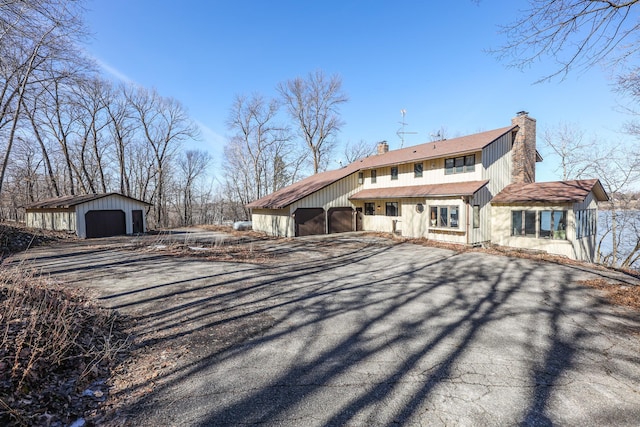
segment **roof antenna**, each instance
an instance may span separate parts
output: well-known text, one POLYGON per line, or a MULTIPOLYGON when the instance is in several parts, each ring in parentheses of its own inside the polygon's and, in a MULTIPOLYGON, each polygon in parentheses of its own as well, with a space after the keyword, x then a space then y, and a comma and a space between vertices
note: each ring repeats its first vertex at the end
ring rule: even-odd
POLYGON ((404 135, 407 134, 417 134, 417 132, 406 132, 405 129, 405 125, 407 125, 404 120, 405 118, 406 113, 406 109, 401 109, 400 112, 402 116, 402 121, 398 123, 402 124, 400 130, 399 128, 396 134, 398 135, 401 140, 401 143, 400 148, 403 148, 404 142, 404 135))

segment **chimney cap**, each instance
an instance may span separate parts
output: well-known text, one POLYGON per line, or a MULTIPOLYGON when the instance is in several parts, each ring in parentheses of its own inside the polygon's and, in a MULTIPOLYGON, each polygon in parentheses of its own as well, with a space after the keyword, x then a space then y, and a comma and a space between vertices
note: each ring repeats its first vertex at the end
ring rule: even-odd
POLYGON ((517 116, 524 116, 530 114, 526 111, 522 110, 522 111, 517 112, 517 116))

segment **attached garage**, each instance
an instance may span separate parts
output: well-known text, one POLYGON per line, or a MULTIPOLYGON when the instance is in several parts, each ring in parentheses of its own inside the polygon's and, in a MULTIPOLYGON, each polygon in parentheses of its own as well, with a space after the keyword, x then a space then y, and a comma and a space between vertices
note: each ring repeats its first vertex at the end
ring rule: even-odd
POLYGON ((65 196, 34 203, 25 207, 26 211, 26 225, 30 227, 73 232, 81 238, 90 238, 105 237, 128 234, 142 233, 146 231, 146 221, 144 212, 150 204, 145 202, 116 193, 106 193, 75 196, 65 196))
POLYGON ((336 233, 340 233, 345 232, 354 231, 354 212, 353 208, 349 207, 338 207, 334 208, 330 208, 327 213, 329 229, 329 234, 336 233))
POLYGON ((295 236, 298 237, 312 235, 326 234, 325 221, 325 212, 323 208, 299 208, 294 212, 295 224, 295 236))

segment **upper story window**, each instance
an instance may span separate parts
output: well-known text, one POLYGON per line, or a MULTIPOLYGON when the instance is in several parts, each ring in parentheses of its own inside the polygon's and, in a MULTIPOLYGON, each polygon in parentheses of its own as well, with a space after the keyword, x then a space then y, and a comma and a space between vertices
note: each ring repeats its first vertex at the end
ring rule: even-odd
POLYGON ((469 172, 475 171, 475 155, 474 154, 470 155, 451 158, 445 159, 445 175, 453 174, 469 172))
POLYGON ((423 164, 422 162, 420 163, 415 163, 414 166, 414 176, 415 178, 419 178, 423 176, 423 164))
POLYGON ((377 182, 377 170, 373 169, 375 170, 371 170, 370 175, 371 179, 371 183, 374 184, 377 182))
POLYGON ((363 184, 364 180, 364 172, 359 172, 358 175, 358 184, 363 184))
POLYGON ((391 166, 391 180, 397 180, 398 178, 398 168, 397 166, 393 166, 392 168, 391 166))

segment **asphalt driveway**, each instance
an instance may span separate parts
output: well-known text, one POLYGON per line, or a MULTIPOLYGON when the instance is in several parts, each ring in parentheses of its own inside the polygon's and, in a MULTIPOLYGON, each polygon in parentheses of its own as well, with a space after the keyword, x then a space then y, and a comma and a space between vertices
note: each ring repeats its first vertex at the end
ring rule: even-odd
POLYGON ((118 245, 74 244, 38 249, 27 254, 35 267, 73 285, 90 288, 103 303, 137 319, 138 339, 156 353, 187 347, 188 351, 147 384, 149 391, 128 402, 129 424, 206 426, 263 424, 280 426, 499 425, 640 425, 640 318, 637 312, 605 303, 598 292, 575 282, 594 275, 584 269, 474 252, 460 253, 360 235, 326 240, 302 239, 251 244, 250 250, 263 253, 278 249, 266 264, 205 261, 167 256, 162 251, 121 249, 118 245))

